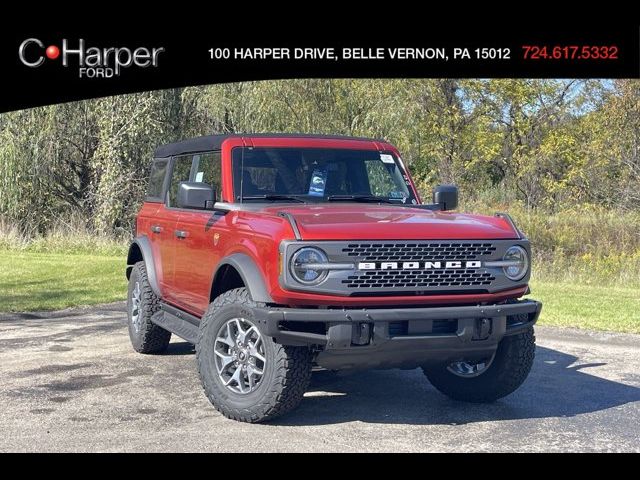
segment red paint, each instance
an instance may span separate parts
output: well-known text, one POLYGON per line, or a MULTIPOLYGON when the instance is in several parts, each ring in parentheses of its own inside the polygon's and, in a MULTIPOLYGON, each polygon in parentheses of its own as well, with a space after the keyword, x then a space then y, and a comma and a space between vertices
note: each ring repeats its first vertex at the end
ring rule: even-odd
POLYGON ((276 214, 280 211, 289 212, 294 216, 304 240, 380 240, 395 239, 399 240, 438 239, 505 239, 514 238, 514 233, 510 225, 504 218, 431 211, 389 205, 336 203, 315 206, 297 205, 264 209, 258 216, 262 216, 266 213, 276 214))
POLYGON ((52 60, 54 60, 58 58, 60 54, 60 50, 57 46, 51 45, 46 49, 45 53, 48 58, 52 60))
POLYGON ((156 271, 163 296, 166 300, 172 303, 176 300, 176 289, 174 283, 176 263, 176 252, 177 240, 175 232, 179 218, 179 211, 167 208, 163 205, 155 203, 144 203, 137 219, 137 235, 146 235, 151 242, 156 271), (160 233, 152 232, 152 227, 160 227, 160 233))
MULTIPOLYGON (((504 218, 357 203, 271 206, 255 212, 233 211, 223 215, 215 215, 211 212, 171 209, 156 203, 144 203, 137 220, 138 235, 147 235, 152 241, 154 257, 162 295, 165 300, 197 315, 202 315, 208 306, 213 277, 220 259, 236 253, 243 253, 252 258, 259 269, 274 301, 279 304, 291 306, 304 305, 334 305, 363 306, 368 305, 473 304, 498 301, 522 296, 527 287, 491 294, 480 294, 380 297, 352 297, 319 295, 282 290, 279 284, 279 243, 285 239, 295 239, 291 224, 277 213, 285 210, 295 217, 304 240, 468 239, 503 239, 516 238, 516 233, 504 218), (188 238, 180 240, 174 235, 176 230, 189 231, 188 238), (156 235, 150 231, 153 225, 161 226, 162 232, 156 235), (215 234, 219 235, 218 245, 214 245, 215 234)), ((231 154, 233 148, 241 146, 270 147, 315 147, 389 151, 400 156, 393 145, 373 141, 312 138, 268 138, 247 136, 231 138, 222 143, 222 201, 231 202, 234 196, 231 171, 231 154)), ((411 187, 417 195, 415 187, 411 181, 411 187)))

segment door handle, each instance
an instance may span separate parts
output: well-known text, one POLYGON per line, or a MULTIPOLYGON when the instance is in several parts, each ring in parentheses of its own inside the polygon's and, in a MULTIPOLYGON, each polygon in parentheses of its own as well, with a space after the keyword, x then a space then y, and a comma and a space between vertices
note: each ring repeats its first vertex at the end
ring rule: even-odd
POLYGON ((152 227, 151 225, 151 232, 154 233, 161 233, 163 229, 162 228, 162 227, 157 225, 153 225, 152 227))
POLYGON ((187 238, 189 234, 189 232, 180 230, 177 230, 174 232, 176 237, 182 239, 187 238))

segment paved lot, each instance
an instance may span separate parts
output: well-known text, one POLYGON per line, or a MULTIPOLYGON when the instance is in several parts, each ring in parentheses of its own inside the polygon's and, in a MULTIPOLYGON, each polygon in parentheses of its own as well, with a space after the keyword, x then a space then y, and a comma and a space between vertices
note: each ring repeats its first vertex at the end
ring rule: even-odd
POLYGON ((472 405, 452 402, 432 388, 419 371, 375 371, 347 376, 318 371, 300 409, 274 423, 265 425, 247 425, 227 420, 216 412, 204 397, 195 370, 193 348, 176 339, 166 354, 155 356, 136 355, 129 346, 122 304, 98 308, 42 314, 0 314, 0 451, 392 451, 640 451, 640 336, 590 333, 538 327, 538 347, 535 367, 527 382, 518 392, 492 405, 472 405))

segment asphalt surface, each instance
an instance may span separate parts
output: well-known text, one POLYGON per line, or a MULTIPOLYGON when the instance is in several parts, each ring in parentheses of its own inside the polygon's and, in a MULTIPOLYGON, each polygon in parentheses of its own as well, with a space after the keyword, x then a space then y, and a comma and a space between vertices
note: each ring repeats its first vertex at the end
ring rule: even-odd
POLYGON ((311 387, 298 410, 270 424, 252 425, 227 420, 210 406, 201 389, 192 346, 175 338, 165 354, 153 356, 137 355, 130 347, 122 303, 96 308, 36 314, 0 314, 0 451, 383 451, 394 452, 417 451, 640 451, 640 336, 598 333, 538 327, 536 362, 529 379, 516 393, 492 405, 463 404, 448 399, 436 391, 418 370, 371 371, 347 376, 324 372, 315 372, 311 387))

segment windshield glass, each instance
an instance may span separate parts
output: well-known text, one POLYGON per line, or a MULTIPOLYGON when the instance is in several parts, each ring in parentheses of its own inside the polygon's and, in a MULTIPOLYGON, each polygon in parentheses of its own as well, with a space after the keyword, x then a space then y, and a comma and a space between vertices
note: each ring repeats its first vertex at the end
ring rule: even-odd
POLYGON ((377 200, 394 203, 417 203, 396 157, 391 153, 382 153, 377 151, 361 150, 307 148, 235 148, 232 155, 234 188, 236 201, 283 200, 290 196, 294 200, 300 200, 312 202, 357 200, 377 200))

